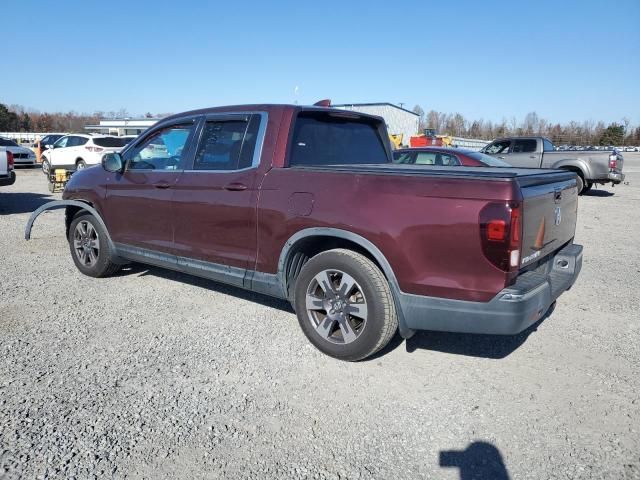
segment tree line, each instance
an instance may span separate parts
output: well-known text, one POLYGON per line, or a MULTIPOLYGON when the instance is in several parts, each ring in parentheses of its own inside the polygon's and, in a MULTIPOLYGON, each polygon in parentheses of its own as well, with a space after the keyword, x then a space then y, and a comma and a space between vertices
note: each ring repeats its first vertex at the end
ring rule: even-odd
MULTIPOLYGON (((22 105, 5 105, 0 102, 0 131, 8 132, 84 132, 87 124, 98 124, 100 120, 108 119, 125 118, 129 116, 128 112, 124 109, 109 112, 97 111, 91 114, 74 112, 76 111, 63 112, 43 113, 33 110, 27 111, 22 105)), ((146 112, 145 118, 157 118, 169 115, 163 114, 154 115, 146 112)))
MULTIPOLYGON (((629 118, 623 118, 621 122, 615 122, 608 125, 601 121, 595 122, 591 120, 580 122, 572 121, 564 124, 552 123, 532 112, 528 113, 523 120, 519 121, 514 117, 497 122, 489 120, 469 120, 459 113, 445 113, 432 110, 426 113, 418 104, 412 110, 420 116, 419 124, 421 132, 426 128, 434 128, 440 134, 488 140, 503 136, 520 135, 540 135, 548 137, 557 145, 640 145, 640 127, 631 128, 629 118)), ((83 132, 85 125, 98 123, 102 119, 126 118, 130 115, 125 109, 107 112, 99 111, 89 114, 72 111, 66 112, 43 113, 36 111, 28 111, 20 105, 5 105, 0 102, 0 131, 9 132, 83 132)), ((158 118, 170 115, 166 113, 154 115, 148 112, 144 116, 148 118, 158 118)))
POLYGON ((521 122, 515 116, 495 123, 490 120, 469 120, 459 113, 444 113, 433 110, 426 112, 418 104, 412 110, 419 115, 419 123, 421 132, 426 128, 436 129, 437 133, 455 136, 487 140, 492 140, 496 137, 522 135, 538 135, 548 137, 557 145, 640 145, 640 127, 631 128, 630 119, 624 118, 619 122, 614 122, 607 125, 601 121, 595 122, 591 120, 580 122, 573 121, 563 124, 550 122, 538 116, 536 112, 529 112, 521 122))

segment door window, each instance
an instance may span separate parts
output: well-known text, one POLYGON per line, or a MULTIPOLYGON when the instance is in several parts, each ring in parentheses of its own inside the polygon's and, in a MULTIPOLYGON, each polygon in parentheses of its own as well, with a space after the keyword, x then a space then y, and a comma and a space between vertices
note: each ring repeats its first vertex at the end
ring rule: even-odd
POLYGON ((457 166, 461 164, 455 156, 439 152, 418 152, 416 155, 415 164, 423 165, 446 166, 457 166))
POLYGON ((179 169, 188 146, 188 140, 193 131, 193 124, 186 124, 184 125, 175 125, 163 128, 153 133, 127 155, 127 168, 130 170, 174 170, 179 169))
POLYGON ((511 152, 509 150, 511 142, 508 140, 503 141, 499 141, 495 142, 485 149, 485 153, 490 154, 507 154, 511 152))
POLYGON ((76 136, 67 137, 68 139, 66 146, 67 147, 74 147, 84 145, 88 140, 87 138, 76 136))
POLYGON ((543 139, 544 152, 556 151, 555 150, 554 145, 547 139, 543 139))
POLYGON ((67 147, 67 143, 70 137, 63 137, 57 141, 54 145, 54 148, 63 148, 67 147))
POLYGON ((537 141, 534 139, 521 139, 514 141, 513 153, 525 153, 536 152, 537 146, 537 141))
POLYGON ((244 169, 252 166, 252 162, 260 119, 260 115, 252 115, 250 121, 242 120, 211 120, 206 122, 201 137, 195 157, 193 170, 219 170, 230 171, 244 169))

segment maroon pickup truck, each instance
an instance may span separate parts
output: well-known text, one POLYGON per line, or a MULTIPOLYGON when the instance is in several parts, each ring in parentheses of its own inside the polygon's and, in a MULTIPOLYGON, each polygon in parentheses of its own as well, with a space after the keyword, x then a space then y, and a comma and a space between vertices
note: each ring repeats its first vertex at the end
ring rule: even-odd
POLYGON ((140 262, 196 275, 291 301, 303 331, 314 345, 326 354, 345 360, 360 360, 382 349, 397 331, 407 339, 417 330, 505 334, 516 334, 540 319, 559 295, 574 284, 582 265, 582 247, 573 243, 577 210, 576 174, 554 170, 474 167, 430 167, 394 164, 384 121, 378 117, 328 108, 285 105, 248 105, 197 110, 163 119, 120 152, 104 155, 101 165, 73 174, 61 200, 44 205, 33 213, 25 231, 28 239, 36 216, 48 208, 66 207, 66 229, 73 260, 80 271, 95 278, 111 274, 127 262, 140 262))

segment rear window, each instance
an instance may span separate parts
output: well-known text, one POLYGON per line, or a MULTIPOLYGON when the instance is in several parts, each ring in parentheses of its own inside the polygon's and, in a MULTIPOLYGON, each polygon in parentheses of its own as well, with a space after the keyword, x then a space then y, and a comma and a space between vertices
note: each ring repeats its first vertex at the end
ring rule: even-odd
POLYGON ((104 137, 100 138, 94 138, 93 141, 94 144, 101 147, 110 147, 112 148, 123 147, 128 144, 131 139, 127 138, 117 137, 104 137))
POLYGON ((373 164, 382 164, 389 163, 389 157, 381 135, 384 131, 381 124, 374 119, 359 117, 355 118, 333 113, 303 112, 298 115, 294 129, 289 162, 290 166, 373 164))

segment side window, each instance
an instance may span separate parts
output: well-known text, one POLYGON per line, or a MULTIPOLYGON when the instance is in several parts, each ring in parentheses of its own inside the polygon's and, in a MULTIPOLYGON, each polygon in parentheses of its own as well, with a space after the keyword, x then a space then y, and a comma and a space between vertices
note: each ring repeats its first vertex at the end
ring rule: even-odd
POLYGON ((147 138, 133 150, 129 151, 126 159, 127 163, 127 168, 131 170, 138 170, 142 169, 149 170, 174 170, 178 169, 183 158, 182 157, 187 147, 188 140, 194 128, 193 124, 186 124, 169 126, 155 132, 147 138))
POLYGON ((411 152, 399 152, 395 151, 397 152, 393 152, 394 163, 401 164, 412 164, 414 163, 413 158, 413 153, 411 152))
POLYGON ((89 139, 85 137, 76 137, 77 139, 77 146, 81 146, 86 144, 87 143, 89 139))
POLYGON ((434 152, 418 152, 416 155, 415 164, 420 165, 435 165, 435 161, 436 153, 434 152))
POLYGON ((510 153, 509 148, 511 143, 508 139, 504 141, 498 141, 490 145, 485 151, 485 153, 490 154, 506 154, 510 153))
POLYGON ((525 153, 536 152, 537 146, 537 140, 533 139, 522 139, 520 140, 515 140, 514 143, 513 153, 525 153))
POLYGON ((249 121, 241 120, 211 120, 206 122, 201 137, 195 157, 193 170, 237 170, 251 167, 260 119, 260 115, 253 115, 249 121))
POLYGON ((83 145, 88 140, 84 138, 76 136, 69 136, 68 139, 66 146, 69 147, 74 147, 83 145))
POLYGON ((60 139, 54 144, 54 148, 64 148, 68 146, 67 144, 70 137, 66 137, 66 136, 60 139))
POLYGON ((554 145, 547 139, 543 139, 544 152, 556 151, 555 150, 554 145))
POLYGON ((427 165, 442 166, 459 166, 460 164, 459 160, 453 155, 448 154, 435 151, 437 152, 417 152, 415 164, 427 165))

